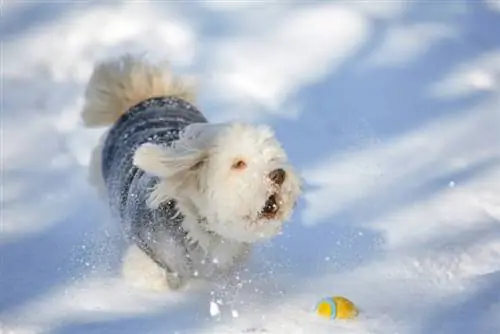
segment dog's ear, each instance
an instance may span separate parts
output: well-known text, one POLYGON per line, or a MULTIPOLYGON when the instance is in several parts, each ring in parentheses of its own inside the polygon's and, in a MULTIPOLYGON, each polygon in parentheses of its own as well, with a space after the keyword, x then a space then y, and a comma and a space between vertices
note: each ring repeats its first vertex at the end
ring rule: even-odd
POLYGON ((205 151, 194 148, 190 148, 185 145, 177 145, 169 147, 162 145, 150 143, 144 143, 136 151, 133 158, 134 165, 148 173, 164 179, 172 177, 177 174, 198 168, 202 164, 205 159, 205 151))
POLYGON ((183 130, 178 139, 169 146, 150 143, 142 144, 136 151, 133 158, 134 165, 151 174, 163 178, 169 178, 182 172, 195 170, 201 166, 208 156, 209 152, 209 148, 219 127, 206 123, 195 123, 188 126, 183 130))
POLYGON ((214 139, 221 127, 217 125, 213 125, 206 123, 196 123, 186 127, 177 140, 169 146, 150 143, 143 144, 138 148, 134 154, 133 161, 134 165, 148 173, 159 177, 161 181, 150 195, 149 201, 149 205, 153 207, 170 198, 177 198, 181 192, 197 191, 201 191, 204 166, 210 155, 211 149, 214 144, 214 139))

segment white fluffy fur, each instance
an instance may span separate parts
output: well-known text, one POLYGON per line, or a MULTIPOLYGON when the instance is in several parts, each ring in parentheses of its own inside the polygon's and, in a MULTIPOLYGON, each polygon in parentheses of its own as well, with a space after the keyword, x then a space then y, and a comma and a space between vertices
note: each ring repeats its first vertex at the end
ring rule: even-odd
MULTIPOLYGON (((209 255, 222 268, 230 267, 248 255, 249 244, 275 236, 280 230, 284 221, 290 217, 300 191, 300 181, 288 162, 286 154, 269 127, 234 122, 223 124, 191 124, 183 131, 179 140, 169 147, 155 144, 143 144, 134 154, 134 164, 145 171, 159 177, 161 181, 151 194, 148 205, 154 208, 167 199, 175 199, 184 217, 183 226, 192 242, 198 244, 203 254, 192 254, 193 258, 209 255), (271 194, 279 195, 280 209, 272 219, 262 217, 261 210, 271 194), (286 171, 285 182, 280 187, 269 180, 270 173, 278 167, 286 171), (242 160, 246 168, 238 169, 233 168, 234 162, 242 160)), ((175 96, 194 102, 194 92, 183 79, 174 77, 169 70, 130 56, 125 56, 117 60, 108 61, 97 65, 88 85, 86 93, 86 102, 82 115, 84 122, 89 127, 112 124, 131 106, 145 99, 156 96, 175 96)), ((123 274, 132 283, 156 289, 164 289, 167 278, 165 272, 134 245, 124 257, 123 274)), ((101 144, 93 153, 92 174, 92 183, 98 186, 98 167, 101 144)))
POLYGON ((157 65, 152 64, 145 59, 129 55, 125 55, 120 58, 104 61, 96 65, 85 92, 85 103, 82 113, 82 119, 87 127, 107 126, 113 123, 132 106, 146 99, 153 97, 170 95, 177 96, 191 102, 195 101, 195 90, 191 81, 185 78, 173 76, 167 62, 157 65))
POLYGON ((164 291, 169 289, 169 287, 165 270, 157 265, 154 261, 135 245, 131 245, 126 251, 123 258, 122 273, 123 276, 126 281, 133 286, 144 289, 149 290, 164 291))

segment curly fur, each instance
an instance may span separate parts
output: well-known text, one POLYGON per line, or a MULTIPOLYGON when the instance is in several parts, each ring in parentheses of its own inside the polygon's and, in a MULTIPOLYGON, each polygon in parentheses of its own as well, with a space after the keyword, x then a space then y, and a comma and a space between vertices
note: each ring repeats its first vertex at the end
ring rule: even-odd
POLYGON ((85 104, 81 115, 86 127, 98 127, 112 124, 132 106, 151 97, 162 96, 175 96, 194 104, 196 92, 192 82, 184 78, 173 76, 167 61, 160 65, 154 65, 145 59, 141 59, 132 55, 125 55, 117 59, 103 61, 97 64, 89 81, 85 94, 85 104))

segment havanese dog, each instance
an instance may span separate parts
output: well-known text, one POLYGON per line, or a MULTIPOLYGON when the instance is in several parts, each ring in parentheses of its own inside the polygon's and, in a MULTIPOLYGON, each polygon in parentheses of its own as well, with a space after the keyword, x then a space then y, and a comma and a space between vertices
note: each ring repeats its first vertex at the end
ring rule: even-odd
POLYGON ((247 258, 252 245, 277 235, 292 213, 300 193, 300 181, 290 164, 284 150, 268 126, 236 122, 211 124, 195 105, 195 90, 186 78, 173 75, 168 65, 154 64, 143 57, 126 55, 98 63, 94 69, 86 89, 82 118, 87 128, 109 126, 103 138, 93 152, 90 164, 92 182, 106 198, 113 214, 121 221, 130 244, 123 257, 122 273, 130 283, 149 289, 178 289, 195 277, 209 278, 220 273, 230 272, 247 258))

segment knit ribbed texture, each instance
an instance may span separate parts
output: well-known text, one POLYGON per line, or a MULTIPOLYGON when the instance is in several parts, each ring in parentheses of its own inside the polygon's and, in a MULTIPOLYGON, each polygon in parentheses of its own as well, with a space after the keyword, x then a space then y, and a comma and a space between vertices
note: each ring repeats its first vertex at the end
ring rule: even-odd
MULTIPOLYGON (((153 210, 147 207, 146 202, 152 189, 158 182, 157 177, 147 174, 133 165, 133 154, 139 146, 147 142, 168 145, 179 138, 179 133, 188 125, 194 123, 207 123, 206 118, 190 103, 175 97, 156 97, 144 101, 134 106, 118 120, 110 130, 104 143, 102 155, 102 172, 109 196, 110 205, 113 213, 124 223, 127 234, 140 248, 149 253, 152 248, 151 242, 156 242, 155 238, 160 234, 173 238, 179 243, 184 244, 185 233, 181 228, 182 216, 176 215, 175 201, 170 201, 163 204, 157 209, 153 210)), ((150 254, 156 262, 162 262, 162 260, 150 254)), ((165 267, 169 266, 165 263, 158 263, 165 267)))

